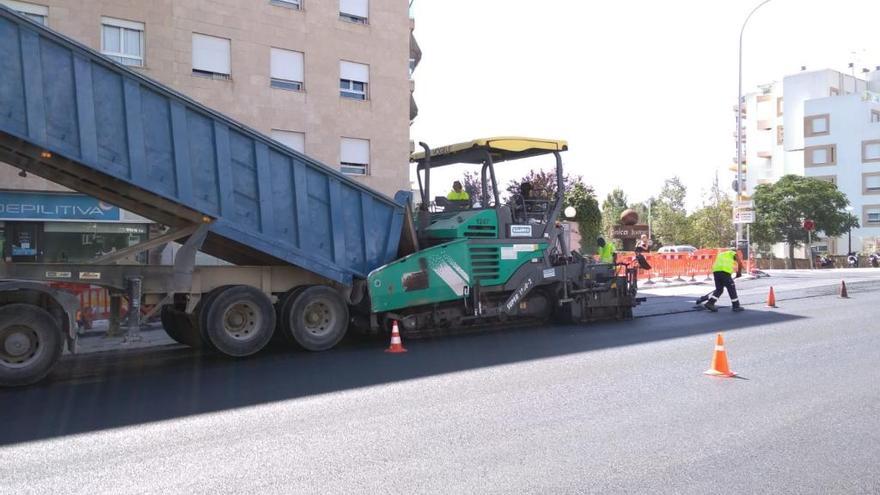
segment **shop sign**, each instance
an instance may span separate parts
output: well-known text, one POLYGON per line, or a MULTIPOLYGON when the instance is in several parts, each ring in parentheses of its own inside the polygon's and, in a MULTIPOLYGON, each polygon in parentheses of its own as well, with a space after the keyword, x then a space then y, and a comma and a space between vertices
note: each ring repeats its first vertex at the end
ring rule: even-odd
POLYGON ((615 225, 612 230, 612 237, 616 239, 636 239, 643 235, 647 235, 649 231, 648 225, 615 225))
POLYGON ((0 219, 9 220, 25 220, 29 221, 64 220, 120 221, 120 209, 91 197, 77 194, 55 194, 0 191, 0 219))

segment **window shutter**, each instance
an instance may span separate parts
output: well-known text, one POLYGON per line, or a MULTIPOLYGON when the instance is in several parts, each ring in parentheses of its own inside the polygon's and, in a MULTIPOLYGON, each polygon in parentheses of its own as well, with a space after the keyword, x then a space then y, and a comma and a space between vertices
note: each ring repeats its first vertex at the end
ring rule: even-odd
POLYGON ((339 7, 341 13, 348 14, 363 18, 368 18, 368 0, 340 0, 339 7))
POLYGON ((304 133, 291 131, 279 130, 273 129, 271 132, 271 137, 277 141, 296 151, 303 153, 304 151, 304 141, 305 137, 304 133))
POLYGON ((144 31, 145 27, 144 23, 140 22, 131 21, 102 16, 101 21, 103 25, 112 26, 133 30, 140 31, 144 31))
POLYGON ((0 0, 0 4, 1 4, 13 10, 23 14, 27 14, 44 17, 49 16, 48 7, 42 5, 38 5, 30 3, 13 0, 0 0))
POLYGON ((346 61, 340 61, 340 79, 344 79, 366 83, 369 83, 369 66, 364 64, 355 63, 346 61))
POLYGON ((216 37, 198 34, 192 34, 192 42, 193 46, 192 59, 193 69, 222 74, 230 74, 230 40, 216 37))
POLYGON ((299 52, 275 48, 271 48, 271 78, 300 82, 303 82, 303 54, 299 52))
POLYGON ((865 189, 870 190, 880 190, 880 175, 866 175, 864 185, 865 185, 865 189))
POLYGON ((341 150, 340 154, 341 158, 340 162, 368 165, 369 163, 369 141, 364 139, 346 138, 341 138, 341 150))

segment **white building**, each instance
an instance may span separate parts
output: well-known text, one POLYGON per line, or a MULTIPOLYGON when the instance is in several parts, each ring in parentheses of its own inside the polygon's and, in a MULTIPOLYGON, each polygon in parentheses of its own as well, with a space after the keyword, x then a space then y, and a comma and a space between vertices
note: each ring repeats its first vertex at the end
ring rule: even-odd
POLYGON ((803 148, 805 175, 832 181, 849 198, 853 212, 859 219, 861 227, 840 238, 827 240, 828 251, 834 254, 846 254, 850 248, 857 252, 877 250, 880 239, 880 72, 874 71, 867 82, 868 90, 855 94, 819 98, 806 101, 804 105, 804 127, 803 148))
MULTIPOLYGON (((785 77, 782 82, 775 82, 760 86, 760 91, 744 95, 743 144, 743 157, 745 185, 743 196, 750 197, 757 185, 773 183, 782 176, 788 174, 804 175, 804 104, 809 100, 841 95, 862 94, 867 87, 864 80, 832 70, 806 71, 785 77)), ((734 158, 731 170, 736 171, 734 158)))
MULTIPOLYGON (((865 80, 833 70, 803 71, 786 77, 781 81, 760 86, 758 91, 743 96, 744 118, 742 122, 744 187, 742 199, 749 199, 758 185, 773 183, 786 174, 806 175, 833 181, 845 192, 856 210, 872 203, 862 200, 862 187, 856 187, 855 175, 844 184, 838 181, 840 167, 816 165, 816 160, 822 159, 823 145, 847 142, 847 160, 851 159, 850 154, 860 150, 862 138, 852 133, 862 133, 861 126, 870 103, 863 101, 869 88, 865 80), (834 139, 822 128, 827 120, 812 117, 832 111, 836 112, 834 139), (805 148, 808 152, 810 163, 805 164, 805 148), (851 145, 855 151, 849 151, 851 145)), ((827 247, 835 254, 846 254, 847 244, 833 241, 818 243, 820 249, 827 247)), ((853 250, 863 250, 862 242, 854 242, 857 235, 869 242, 879 234, 861 230, 853 233, 853 250)), ((774 255, 781 257, 787 256, 787 249, 782 243, 773 247, 774 255)), ((875 90, 880 91, 880 72, 875 71, 871 76, 875 90)), ((833 148, 827 148, 830 155, 823 159, 836 161, 833 148)), ((736 171, 735 157, 730 171, 736 171)), ((880 132, 880 123, 874 132, 880 132)), ((880 204, 879 195, 874 203, 880 204)), ((864 125, 869 125, 871 121, 865 120, 864 125)), ((880 171, 879 158, 876 170, 880 171)), ((864 218, 861 223, 868 226, 864 218)), ((872 132, 866 128, 865 133, 872 132)))

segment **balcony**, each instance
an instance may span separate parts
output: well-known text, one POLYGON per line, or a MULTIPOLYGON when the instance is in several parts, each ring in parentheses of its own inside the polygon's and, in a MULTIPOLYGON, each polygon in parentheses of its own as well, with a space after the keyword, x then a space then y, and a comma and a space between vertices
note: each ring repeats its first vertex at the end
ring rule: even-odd
POLYGON ((773 126, 773 124, 771 120, 758 120, 757 122, 757 126, 758 130, 772 130, 773 126))
POLYGON ((771 159, 772 157, 772 152, 770 151, 760 151, 756 153, 759 158, 771 159))

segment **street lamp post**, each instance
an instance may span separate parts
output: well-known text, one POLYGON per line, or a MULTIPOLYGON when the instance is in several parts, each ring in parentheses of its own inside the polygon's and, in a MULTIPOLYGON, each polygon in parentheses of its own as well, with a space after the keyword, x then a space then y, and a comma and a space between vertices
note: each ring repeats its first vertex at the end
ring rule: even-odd
MULTIPOLYGON (((848 247, 847 256, 849 256, 852 251, 852 244, 851 242, 852 238, 851 236, 852 224, 850 221, 848 228, 848 247)), ((851 205, 846 207, 845 206, 845 210, 851 215, 854 210, 854 209, 851 205)))
MULTIPOLYGON (((737 174, 736 182, 737 184, 737 199, 739 200, 743 190, 742 165, 742 104, 742 44, 743 34, 748 21, 755 12, 762 6, 772 0, 765 0, 753 8, 744 21, 741 30, 739 39, 738 66, 738 87, 737 110, 737 174)), ((736 223, 736 244, 738 248, 742 237, 742 223, 736 223)))

